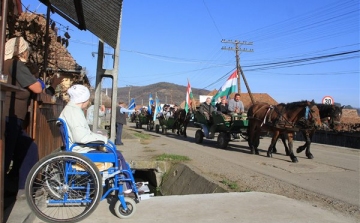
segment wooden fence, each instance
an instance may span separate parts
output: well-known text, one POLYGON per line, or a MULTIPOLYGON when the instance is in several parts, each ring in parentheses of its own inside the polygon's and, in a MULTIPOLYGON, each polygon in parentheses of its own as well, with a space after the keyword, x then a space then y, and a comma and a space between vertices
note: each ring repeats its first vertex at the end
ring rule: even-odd
POLYGON ((38 100, 34 102, 33 122, 32 127, 32 136, 35 142, 38 146, 40 159, 45 156, 49 154, 53 151, 61 146, 62 144, 60 133, 55 121, 48 122, 50 120, 54 120, 58 118, 61 112, 65 105, 64 101, 57 99, 55 103, 51 101, 51 96, 44 94, 40 94, 38 100))

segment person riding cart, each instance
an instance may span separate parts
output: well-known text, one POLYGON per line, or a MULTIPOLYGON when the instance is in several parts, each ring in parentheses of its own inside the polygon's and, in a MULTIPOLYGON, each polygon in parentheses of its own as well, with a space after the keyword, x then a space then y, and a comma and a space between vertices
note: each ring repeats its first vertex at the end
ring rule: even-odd
POLYGON ((210 131, 209 138, 213 138, 215 133, 216 126, 213 125, 212 114, 215 110, 213 106, 211 104, 211 98, 209 97, 207 97, 205 102, 200 105, 199 112, 204 115, 210 127, 210 131))

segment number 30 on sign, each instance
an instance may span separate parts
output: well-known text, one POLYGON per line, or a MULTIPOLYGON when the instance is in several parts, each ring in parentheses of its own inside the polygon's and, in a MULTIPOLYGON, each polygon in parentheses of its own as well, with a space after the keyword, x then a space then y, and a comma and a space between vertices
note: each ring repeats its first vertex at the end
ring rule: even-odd
POLYGON ((330 96, 325 96, 324 98, 323 96, 322 103, 325 104, 330 105, 334 104, 334 99, 330 96))

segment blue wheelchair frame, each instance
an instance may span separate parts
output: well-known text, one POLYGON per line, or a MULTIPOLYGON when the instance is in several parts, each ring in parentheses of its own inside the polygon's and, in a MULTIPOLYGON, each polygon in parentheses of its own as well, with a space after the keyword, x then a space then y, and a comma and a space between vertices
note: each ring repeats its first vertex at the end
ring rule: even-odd
MULTIPOLYGON (((62 118, 58 118, 57 124, 59 127, 61 134, 63 145, 61 149, 63 151, 67 151, 72 152, 72 149, 77 146, 95 147, 99 147, 101 146, 106 148, 107 152, 93 153, 79 153, 88 158, 93 162, 100 162, 113 163, 113 166, 106 170, 100 172, 102 176, 102 186, 105 187, 106 185, 105 181, 110 178, 114 177, 113 183, 113 187, 109 188, 106 192, 103 192, 103 196, 101 197, 100 201, 106 198, 110 193, 114 191, 118 191, 118 198, 121 204, 125 211, 127 210, 127 206, 125 201, 123 184, 128 181, 132 186, 132 190, 135 195, 135 202, 138 203, 139 201, 139 196, 135 181, 129 164, 126 162, 127 169, 121 169, 119 165, 118 158, 116 151, 116 146, 109 139, 107 144, 100 142, 93 142, 85 144, 74 143, 70 146, 67 127, 66 123, 62 118)), ((65 171, 66 176, 64 176, 66 182, 68 179, 68 175, 81 174, 81 171, 74 171, 71 162, 65 165, 68 171, 65 171)), ((49 200, 48 203, 59 203, 59 200, 49 200)), ((87 190, 86 198, 89 198, 89 190, 87 190)), ((69 200, 69 203, 74 203, 79 201, 69 200)), ((84 200, 80 201, 84 202, 84 200)))

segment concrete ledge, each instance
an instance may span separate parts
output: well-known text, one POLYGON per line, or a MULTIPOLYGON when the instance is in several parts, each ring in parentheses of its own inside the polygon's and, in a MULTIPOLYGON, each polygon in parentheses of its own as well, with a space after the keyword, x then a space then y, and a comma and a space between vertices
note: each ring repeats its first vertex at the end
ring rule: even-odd
POLYGON ((179 163, 171 167, 171 168, 164 177, 161 187, 161 192, 164 196, 171 195, 179 195, 196 194, 219 193, 228 192, 223 188, 216 183, 211 180, 201 176, 201 173, 197 172, 195 168, 191 167, 185 164, 179 163))
POLYGON ((164 173, 168 171, 171 165, 171 163, 163 161, 133 161, 133 160, 129 162, 129 163, 132 169, 136 169, 141 170, 139 169, 146 170, 153 169, 157 171, 157 172, 164 173))

